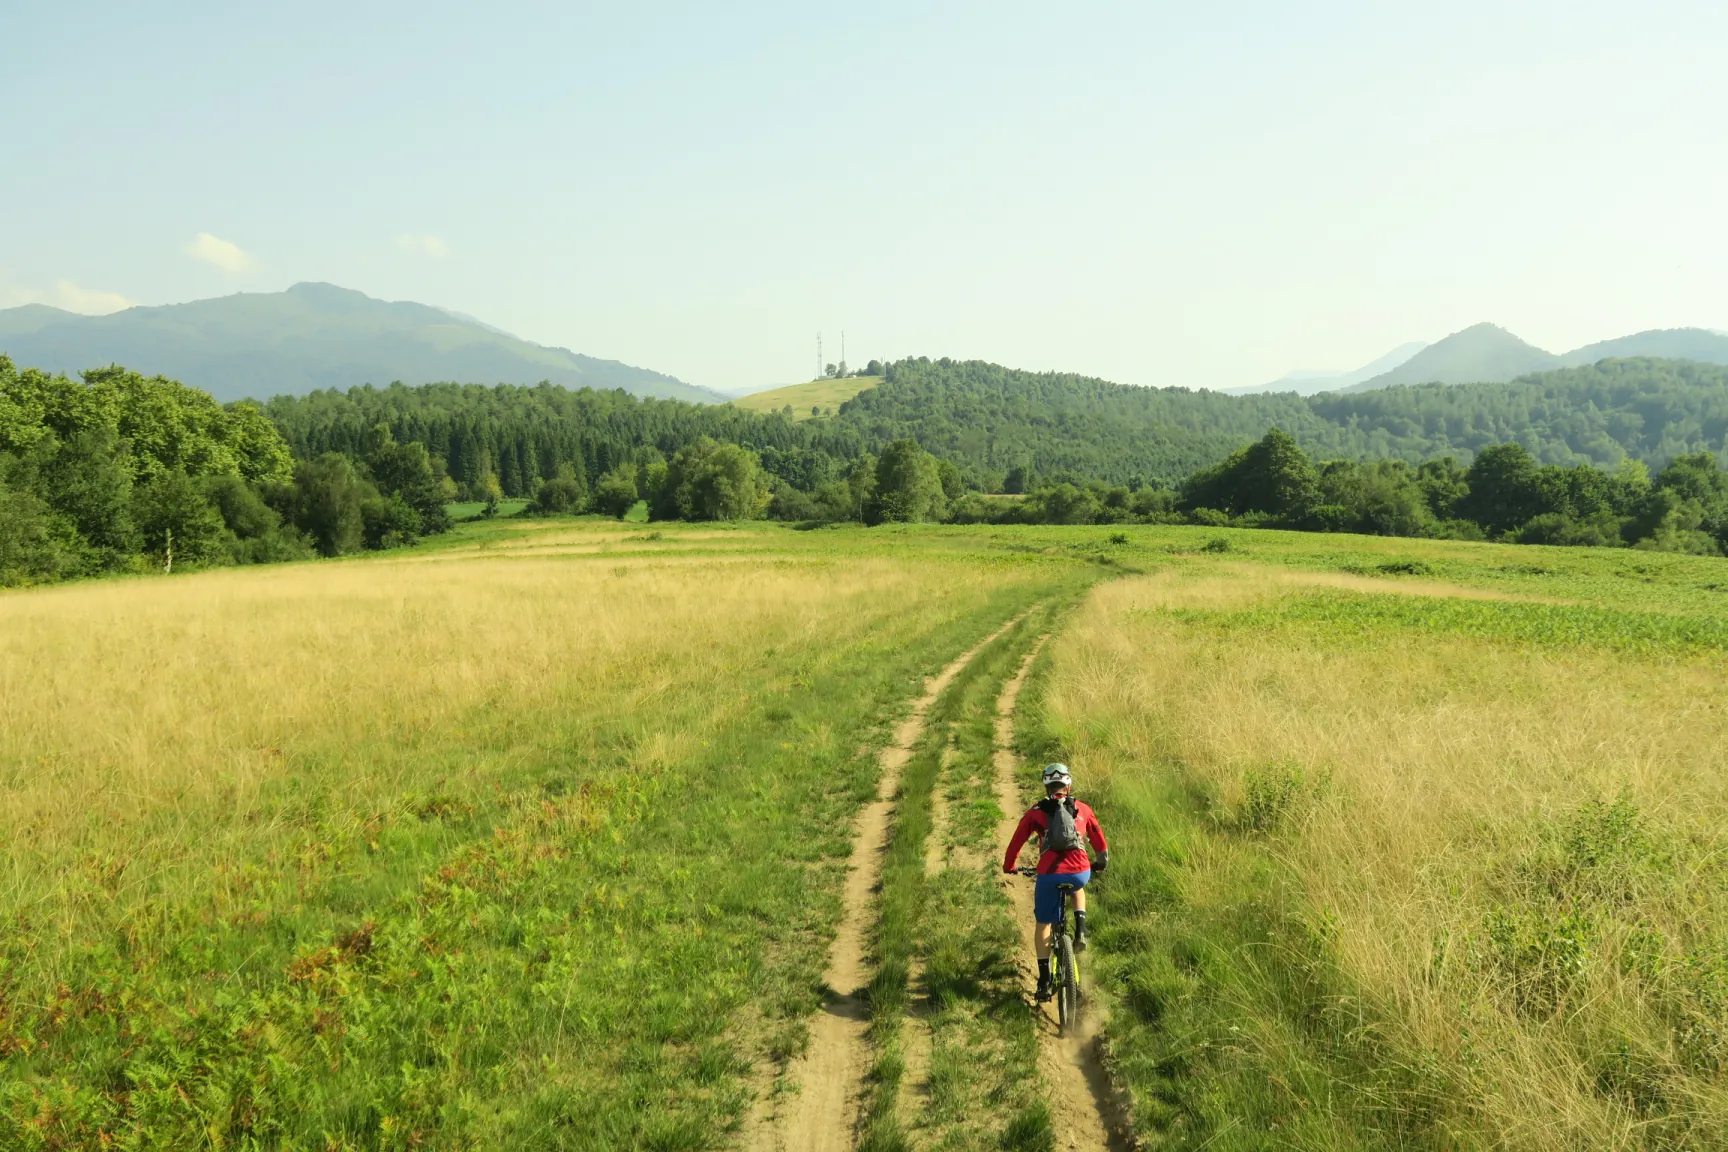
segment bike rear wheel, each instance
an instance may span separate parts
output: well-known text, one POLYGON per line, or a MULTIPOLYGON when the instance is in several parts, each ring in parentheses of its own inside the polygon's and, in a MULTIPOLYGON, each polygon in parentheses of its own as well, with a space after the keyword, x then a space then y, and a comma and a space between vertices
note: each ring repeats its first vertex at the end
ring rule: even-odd
POLYGON ((1057 938, 1058 968, 1056 979, 1056 993, 1060 1032, 1065 1035, 1078 1024, 1080 1005, 1079 979, 1071 939, 1064 933, 1057 938))

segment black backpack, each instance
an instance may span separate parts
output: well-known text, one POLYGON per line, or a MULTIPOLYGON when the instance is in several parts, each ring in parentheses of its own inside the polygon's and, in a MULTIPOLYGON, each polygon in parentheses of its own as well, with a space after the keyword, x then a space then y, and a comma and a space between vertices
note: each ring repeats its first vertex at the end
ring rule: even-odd
POLYGON ((1043 850, 1065 853, 1084 848, 1078 827, 1076 802, 1071 796, 1061 800, 1050 798, 1036 805, 1047 815, 1047 828, 1043 837, 1043 850))

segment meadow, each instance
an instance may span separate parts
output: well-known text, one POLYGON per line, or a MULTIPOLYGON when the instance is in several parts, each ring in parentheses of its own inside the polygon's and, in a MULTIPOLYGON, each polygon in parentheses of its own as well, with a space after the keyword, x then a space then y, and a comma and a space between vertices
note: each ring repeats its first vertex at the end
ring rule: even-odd
POLYGON ((1728 1145, 1728 763, 1728 577, 1719 561, 1634 553, 1300 537, 1222 533, 1209 547, 1100 588, 1050 648, 1040 674, 1037 751, 1070 756, 1113 834, 1113 866, 1102 885, 1093 971, 1110 1004, 1109 1051, 1148 1146, 1179 1148, 1716 1148, 1728 1145))
POLYGON ((1031 603, 1096 571, 1089 559, 883 536, 758 529, 643 532, 597 520, 544 525, 498 522, 466 526, 441 546, 353 561, 78 584, 0 596, 0 839, 5 843, 0 961, 0 1147, 713 1147, 738 1126, 760 1079, 799 1048, 837 910, 851 815, 875 782, 871 748, 924 675, 1031 603))
POLYGON ((700 525, 493 519, 412 548, 351 559, 71 584, 0 595, 0 1146, 8 1148, 772 1148, 814 1014, 832 1001, 822 973, 842 914, 854 818, 877 793, 880 751, 928 676, 995 634, 936 696, 900 776, 867 923, 870 1064, 847 1141, 878 1149, 1068 1148, 1071 1101, 1051 1094, 1044 1015, 1028 1002, 1027 959, 999 869, 996 702, 1043 637, 1016 724, 1022 794, 1044 759, 1069 759, 1112 839, 1112 865, 1093 889, 1092 1001, 1106 1013, 1100 1047, 1148 1147, 1711 1148, 1728 1128, 1728 875, 1722 870, 1728 575, 1721 561, 1660 554, 1194 528, 700 525))

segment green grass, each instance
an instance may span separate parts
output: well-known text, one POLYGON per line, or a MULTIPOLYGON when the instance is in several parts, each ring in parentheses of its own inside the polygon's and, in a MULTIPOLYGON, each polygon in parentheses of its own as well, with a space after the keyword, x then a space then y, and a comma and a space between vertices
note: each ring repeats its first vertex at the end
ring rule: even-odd
MULTIPOLYGON (((453 520, 457 522, 481 518, 486 508, 485 501, 458 501, 446 505, 446 511, 453 520)), ((499 501, 495 512, 495 516, 513 516, 527 507, 529 501, 523 498, 507 498, 499 501)))
POLYGON ((758 413, 778 412, 788 405, 792 407, 794 421, 802 421, 817 418, 812 412, 812 407, 820 407, 824 418, 860 392, 879 385, 881 377, 849 377, 841 379, 822 379, 766 390, 730 401, 739 408, 758 413))

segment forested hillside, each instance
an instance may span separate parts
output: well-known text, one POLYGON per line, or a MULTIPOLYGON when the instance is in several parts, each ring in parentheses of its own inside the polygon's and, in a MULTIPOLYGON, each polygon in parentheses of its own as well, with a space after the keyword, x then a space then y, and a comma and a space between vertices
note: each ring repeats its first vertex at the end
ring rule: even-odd
POLYGON ((264 408, 299 457, 331 452, 355 454, 377 424, 388 425, 397 440, 420 442, 444 462, 449 476, 472 499, 486 499, 489 481, 505 496, 531 495, 539 481, 557 476, 561 468, 595 480, 650 451, 667 456, 703 436, 761 451, 773 465, 786 456, 789 474, 810 468, 809 456, 845 461, 866 451, 867 439, 848 423, 816 421, 796 423, 778 414, 761 415, 730 405, 695 405, 669 400, 635 398, 620 391, 569 390, 549 383, 530 387, 437 384, 414 388, 401 386, 316 392, 306 397, 277 397, 264 408))
POLYGON ((1622 360, 1528 375, 1506 383, 1401 387, 1356 394, 1303 397, 1287 394, 1236 396, 1177 388, 1136 388, 1076 375, 1019 371, 980 362, 908 360, 890 364, 885 382, 844 405, 838 421, 882 442, 906 435, 964 468, 1005 473, 1018 464, 1043 477, 1065 473, 1121 483, 1137 477, 1173 484, 1275 426, 1291 434, 1309 453, 1325 458, 1422 460, 1451 454, 1466 459, 1490 444, 1513 441, 1524 444, 1540 463, 1613 465, 1628 455, 1658 469, 1679 453, 1721 449, 1728 426, 1728 368, 1680 361, 1622 360))

